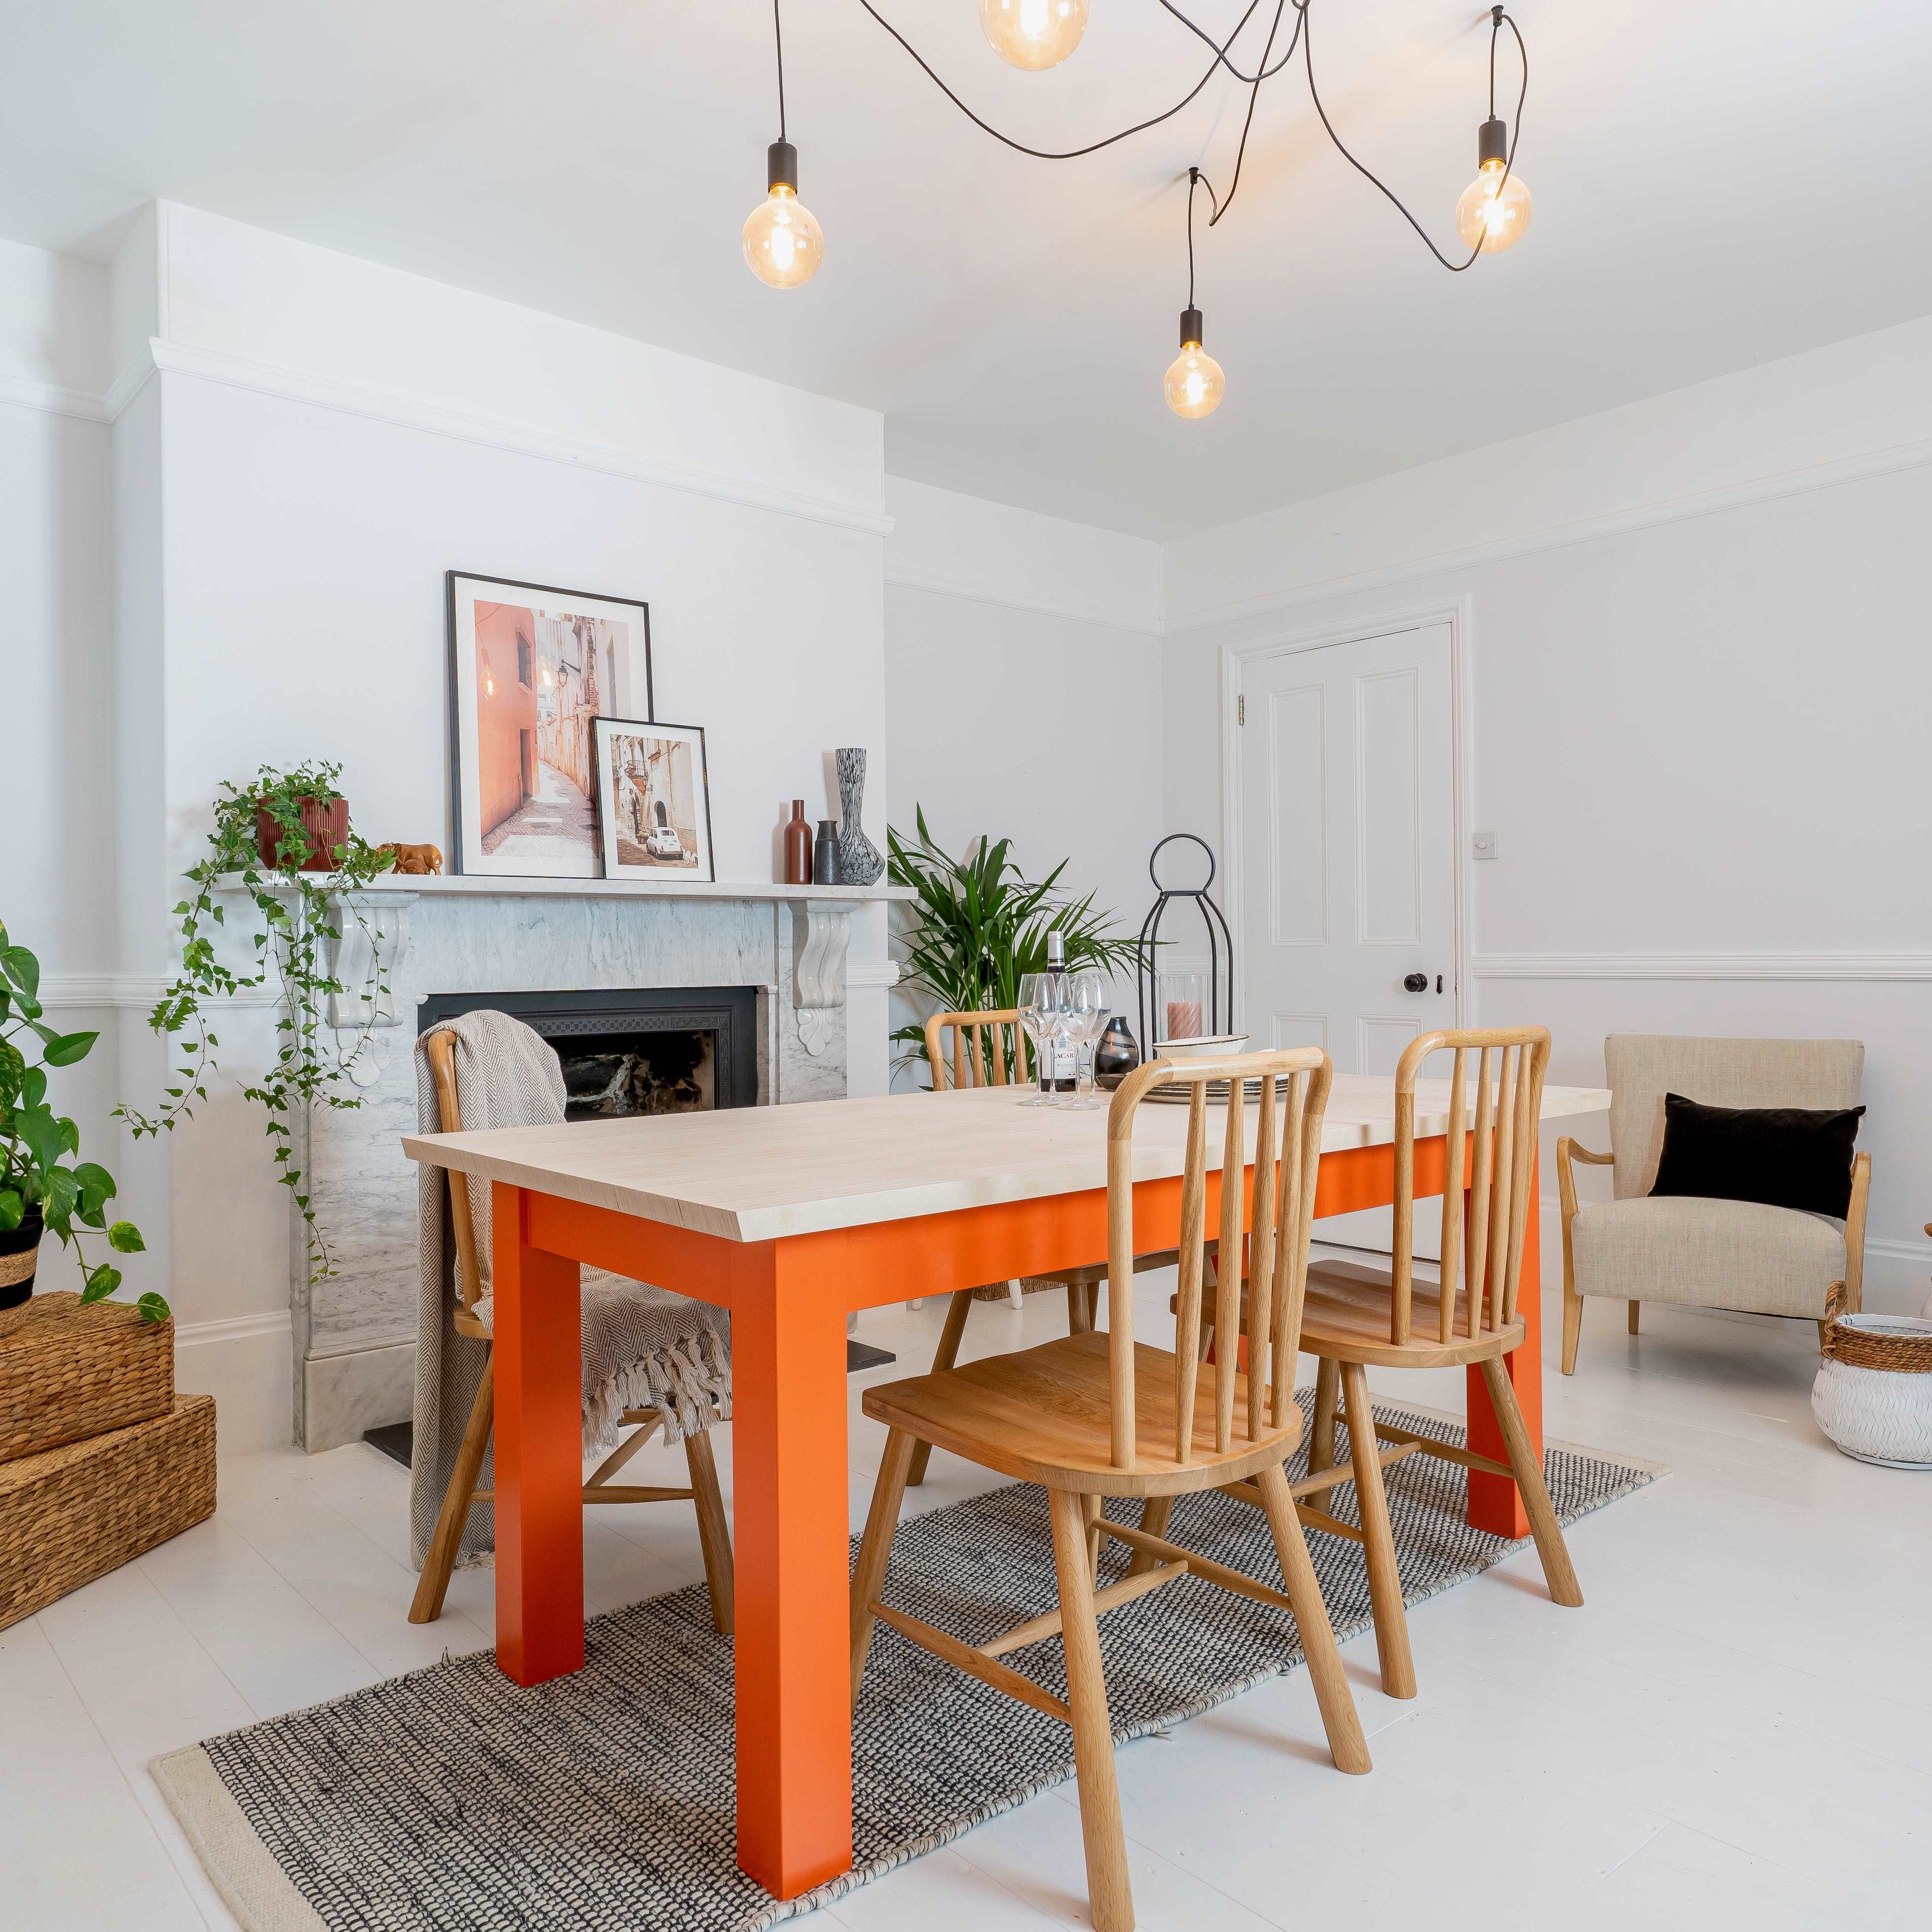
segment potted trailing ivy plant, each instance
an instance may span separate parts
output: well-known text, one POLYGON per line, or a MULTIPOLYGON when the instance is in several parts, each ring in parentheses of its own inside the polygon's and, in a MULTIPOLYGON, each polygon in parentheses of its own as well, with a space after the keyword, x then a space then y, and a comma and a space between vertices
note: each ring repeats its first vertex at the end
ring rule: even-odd
MULTIPOLYGON (((1094 909, 1092 892, 1076 901, 1057 889, 1068 861, 1062 860, 1041 882, 1028 881, 1011 855, 1011 840, 980 837, 968 847, 969 856, 956 858, 937 845, 917 806, 915 838, 909 841, 888 826, 889 882, 913 889, 919 896, 904 910, 904 982, 934 1001, 936 1012, 1013 1009, 1024 974, 1046 970, 1048 933, 1062 934, 1068 968, 1089 966, 1109 971, 1131 966, 1136 951, 1131 939, 1112 937, 1114 915, 1094 909)), ((925 1063, 923 1028, 909 1024, 893 1032, 900 1064, 925 1063)))
POLYGON ((187 874, 194 894, 176 907, 183 941, 181 970, 148 1016, 150 1028, 170 1040, 171 1080, 160 1107, 152 1114, 124 1105, 118 1110, 140 1138, 172 1130, 206 1098, 219 1043, 207 1010, 212 1004, 267 986, 272 971, 279 982, 277 1049, 272 1065, 242 1093, 262 1106, 278 1180, 290 1189, 308 1230, 311 1286, 334 1273, 329 1246, 296 1158, 295 1123, 316 1106, 350 1111, 362 1105, 350 1075, 368 1035, 360 1028, 347 1048, 324 1024, 327 1001, 351 991, 333 977, 331 964, 345 916, 360 927, 376 964, 377 983, 352 990, 371 1010, 386 991, 376 936, 356 892, 393 865, 394 854, 373 848, 350 828, 337 764, 320 763, 284 772, 264 764, 250 783, 224 782, 217 795, 207 854, 187 874), (245 893, 264 925, 253 937, 254 970, 236 970, 218 955, 215 929, 227 924, 222 892, 245 893))
MULTIPOLYGON (((117 1192, 113 1177, 97 1163, 78 1160, 80 1136, 74 1120, 56 1114, 49 1102, 47 1069, 71 1066, 86 1058, 99 1036, 94 1030, 63 1035, 46 1024, 38 996, 40 975, 38 958, 28 948, 13 944, 0 922, 0 1310, 20 1305, 34 1291, 39 1244, 46 1230, 74 1251, 82 1272, 82 1303, 92 1304, 112 1294, 122 1282, 120 1270, 106 1259, 88 1262, 82 1230, 98 1230, 110 1250, 123 1255, 143 1250, 139 1229, 126 1220, 106 1221, 106 1206, 117 1192)), ((138 1306, 145 1318, 158 1322, 170 1312, 165 1299, 152 1292, 141 1296, 138 1306)))

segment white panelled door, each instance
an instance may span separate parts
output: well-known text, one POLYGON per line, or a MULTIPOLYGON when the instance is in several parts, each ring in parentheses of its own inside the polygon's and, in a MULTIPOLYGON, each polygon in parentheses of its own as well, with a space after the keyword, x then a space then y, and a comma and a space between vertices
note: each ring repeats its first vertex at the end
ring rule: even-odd
MULTIPOLYGON (((1443 620, 1363 638, 1247 659, 1241 670, 1240 731, 1240 1022, 1256 1046, 1322 1046, 1339 1071, 1392 1075, 1402 1048, 1420 1031, 1454 1024, 1456 1010, 1456 869, 1450 625, 1443 620)), ((1320 1222, 1317 1239, 1387 1249, 1390 1216, 1387 1210, 1320 1222)), ((1418 1214, 1418 1252, 1435 1254, 1438 1236, 1431 1214, 1418 1214)))

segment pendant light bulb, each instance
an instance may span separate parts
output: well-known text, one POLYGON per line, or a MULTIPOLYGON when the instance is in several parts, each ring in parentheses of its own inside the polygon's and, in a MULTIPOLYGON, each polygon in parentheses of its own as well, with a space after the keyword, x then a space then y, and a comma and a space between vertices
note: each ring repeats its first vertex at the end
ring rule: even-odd
POLYGON ((1466 245, 1487 254, 1503 252, 1521 239, 1530 222, 1533 205, 1531 191, 1521 177, 1509 168, 1507 125, 1492 116, 1479 130, 1479 173, 1458 200, 1455 217, 1457 230, 1466 245))
POLYGON ((1225 391, 1225 374, 1219 363, 1202 349, 1202 313, 1192 307, 1183 312, 1180 320, 1180 352, 1165 371, 1162 388, 1168 406, 1178 416, 1196 419, 1210 414, 1220 405, 1225 391))
POLYGON ((1008 63, 1025 70, 1039 70, 1058 64, 1072 54, 1080 43, 1088 22, 1090 0, 980 0, 982 27, 989 45, 1008 63))
POLYGON ((742 229, 742 248, 747 263, 759 279, 773 288, 789 289, 808 280, 818 269, 823 258, 823 235, 818 221, 797 199, 797 157, 793 145, 783 140, 772 144, 769 152, 768 200, 752 211, 742 229))

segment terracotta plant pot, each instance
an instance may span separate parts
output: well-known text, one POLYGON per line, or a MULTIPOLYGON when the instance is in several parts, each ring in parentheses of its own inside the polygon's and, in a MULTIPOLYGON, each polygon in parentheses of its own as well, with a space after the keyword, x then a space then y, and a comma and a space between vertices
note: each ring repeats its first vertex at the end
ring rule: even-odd
POLYGON ((0 1310, 23 1304, 33 1293, 38 1246, 43 1232, 43 1215, 38 1205, 27 1207, 20 1226, 12 1231, 0 1233, 0 1310))
MULTIPOLYGON (((328 872, 335 869, 334 853, 346 844, 349 830, 349 806, 341 798, 326 803, 307 796, 299 802, 302 826, 308 841, 309 854, 297 869, 306 872, 328 872)), ((256 823, 257 851, 264 865, 278 866, 277 848, 284 835, 283 828, 266 809, 258 806, 256 823)))

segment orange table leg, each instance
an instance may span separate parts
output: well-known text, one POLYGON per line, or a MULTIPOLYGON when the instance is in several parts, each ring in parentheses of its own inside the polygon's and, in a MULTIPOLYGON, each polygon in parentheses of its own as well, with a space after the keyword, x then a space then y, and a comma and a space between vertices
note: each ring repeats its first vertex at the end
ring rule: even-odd
MULTIPOLYGON (((1525 1234, 1517 1308, 1527 1330, 1522 1346, 1504 1359, 1532 1442, 1540 1456, 1544 1450, 1538 1174, 1533 1159, 1530 1200, 1525 1234)), ((1512 1539, 1529 1535, 1529 1525, 1517 1486, 1508 1478, 1472 1470, 1469 1474, 1468 1522, 1474 1527, 1512 1539)), ((1502 1462, 1507 1460, 1502 1438, 1478 1367, 1472 1366, 1466 1371, 1469 1447, 1474 1452, 1502 1462)))
POLYGON ((738 1860, 742 1868, 778 1898, 791 1898, 849 1868, 852 1860, 845 1306, 859 1272, 839 1237, 821 1235, 761 1245, 748 1252, 748 1279, 733 1304, 733 1483, 736 1590, 736 1678, 738 1860))
POLYGON ((508 1676, 526 1688, 580 1668, 584 1662, 579 1271, 577 1262, 527 1245, 524 1190, 497 1182, 493 1190, 497 1662, 508 1676))

